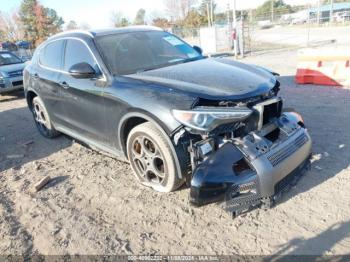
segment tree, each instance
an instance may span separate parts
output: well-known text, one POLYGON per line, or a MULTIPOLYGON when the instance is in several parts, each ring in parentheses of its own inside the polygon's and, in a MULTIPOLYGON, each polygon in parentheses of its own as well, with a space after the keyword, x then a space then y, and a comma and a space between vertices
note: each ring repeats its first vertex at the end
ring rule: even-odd
POLYGON ((111 21, 113 26, 116 27, 124 27, 130 25, 130 23, 128 19, 125 16, 124 17, 122 12, 112 12, 111 15, 111 21))
POLYGON ((183 21, 182 25, 185 27, 190 28, 199 28, 202 24, 204 19, 203 18, 197 10, 193 9, 192 10, 188 12, 188 13, 183 21))
POLYGON ((77 23, 73 20, 69 21, 69 22, 66 26, 66 30, 74 30, 78 29, 78 27, 77 23))
POLYGON ((136 16, 133 23, 135 25, 144 25, 145 23, 145 16, 146 12, 145 10, 141 8, 141 9, 138 10, 136 14, 136 16))
POLYGON ((64 22, 61 16, 60 18, 57 13, 54 9, 48 8, 44 8, 44 15, 46 16, 46 20, 47 24, 45 25, 46 35, 44 36, 48 36, 54 34, 55 34, 61 31, 62 26, 64 23, 64 22))
POLYGON ((24 31, 24 35, 26 39, 36 45, 40 44, 44 40, 51 35, 61 31, 61 28, 64 22, 62 18, 58 16, 56 11, 50 8, 46 8, 39 4, 38 0, 23 0, 20 7, 19 17, 22 23, 24 31))
POLYGON ((260 6, 256 9, 255 16, 262 19, 268 19, 271 17, 272 11, 272 9, 274 13, 280 15, 284 14, 291 13, 293 12, 293 8, 289 5, 284 3, 284 1, 282 0, 269 0, 265 2, 264 3, 264 4, 260 6), (273 5, 273 10, 272 8, 273 5))
POLYGON ((171 24, 169 20, 165 18, 161 18, 159 16, 158 18, 154 18, 152 21, 152 25, 159 27, 163 29, 166 29, 171 27, 171 24))
POLYGON ((164 5, 166 9, 166 11, 170 17, 172 22, 180 20, 183 20, 191 10, 193 6, 193 5, 197 3, 197 0, 164 0, 164 5))
POLYGON ((0 12, 0 29, 1 33, 0 38, 6 40, 14 42, 18 40, 23 39, 24 35, 24 34, 21 22, 17 13, 13 12, 12 14, 8 13, 4 13, 0 12))
MULTIPOLYGON (((210 24, 215 21, 212 21, 211 20, 211 12, 213 15, 214 16, 217 5, 213 0, 202 0, 201 5, 200 3, 199 11, 202 21, 202 25, 208 25, 208 19, 209 17, 210 24)), ((214 18, 212 19, 214 20, 214 18)))

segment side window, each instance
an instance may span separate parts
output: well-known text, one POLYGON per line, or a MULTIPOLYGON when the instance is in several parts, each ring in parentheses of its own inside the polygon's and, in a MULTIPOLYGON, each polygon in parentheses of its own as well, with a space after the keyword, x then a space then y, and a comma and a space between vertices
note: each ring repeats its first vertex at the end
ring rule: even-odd
POLYGON ((64 41, 63 40, 60 40, 49 43, 42 49, 40 51, 40 62, 41 64, 50 68, 57 69, 61 69, 61 65, 63 52, 63 45, 64 41))
POLYGON ((84 62, 90 64, 95 70, 99 70, 98 69, 97 65, 91 53, 85 44, 78 40, 67 40, 65 54, 64 67, 64 71, 68 72, 71 67, 72 66, 78 63, 80 63, 84 62))

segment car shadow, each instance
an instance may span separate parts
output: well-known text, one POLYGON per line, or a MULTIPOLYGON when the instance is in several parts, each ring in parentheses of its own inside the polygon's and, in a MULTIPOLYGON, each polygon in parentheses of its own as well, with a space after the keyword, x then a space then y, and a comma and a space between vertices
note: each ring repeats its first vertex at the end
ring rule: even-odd
MULTIPOLYGON (((295 238, 290 241, 284 245, 280 245, 278 253, 277 251, 273 256, 264 259, 264 261, 286 261, 286 255, 312 255, 312 261, 324 260, 324 255, 328 255, 332 248, 338 243, 344 239, 350 236, 350 221, 346 222, 338 223, 333 225, 321 233, 313 237, 307 239, 301 238, 295 238)), ((348 257, 343 259, 340 257, 336 261, 348 261, 348 257)), ((303 261, 302 256, 298 258, 299 261, 303 261)), ((295 259, 290 261, 296 261, 295 259)))
POLYGON ((0 111, 0 172, 7 170, 11 168, 20 169, 22 165, 44 158, 69 146, 72 144, 72 140, 68 139, 64 136, 61 136, 54 139, 47 139, 40 135, 36 128, 31 112, 29 111, 27 107, 21 107, 4 111, 0 111))
POLYGON ((297 85, 294 81, 294 76, 280 76, 281 88, 280 94, 284 99, 284 107, 291 107, 301 114, 304 120, 313 141, 313 155, 312 159, 311 170, 306 172, 304 176, 299 181, 296 186, 281 198, 278 204, 283 202, 297 195, 310 190, 337 175, 343 170, 348 168, 350 164, 350 158, 345 156, 350 156, 350 116, 349 110, 350 98, 350 89, 329 86, 307 85, 297 85))

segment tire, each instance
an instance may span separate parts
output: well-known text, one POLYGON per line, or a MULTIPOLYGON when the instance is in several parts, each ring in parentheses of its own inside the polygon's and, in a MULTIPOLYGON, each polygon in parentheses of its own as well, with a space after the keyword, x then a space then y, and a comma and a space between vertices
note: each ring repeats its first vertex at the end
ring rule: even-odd
POLYGON ((127 155, 136 178, 144 185, 150 187, 159 192, 170 192, 175 190, 181 186, 184 181, 179 178, 175 162, 175 157, 172 152, 171 147, 161 132, 156 126, 149 122, 147 122, 134 127, 129 133, 127 141, 127 155))
POLYGON ((57 132, 53 126, 48 113, 44 104, 40 97, 36 96, 33 100, 32 102, 32 106, 31 108, 36 126, 41 135, 42 135, 47 138, 53 138, 57 137, 60 133, 58 131, 57 132))

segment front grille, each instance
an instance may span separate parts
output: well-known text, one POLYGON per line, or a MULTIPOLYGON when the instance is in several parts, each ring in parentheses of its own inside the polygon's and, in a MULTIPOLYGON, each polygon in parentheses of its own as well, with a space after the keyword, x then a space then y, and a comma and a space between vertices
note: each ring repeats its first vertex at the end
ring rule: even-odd
POLYGON ((12 83, 13 86, 18 86, 23 85, 23 81, 15 81, 13 82, 12 83))
POLYGON ((284 160, 290 156, 294 153, 302 146, 308 141, 308 137, 303 133, 294 140, 287 145, 271 155, 267 157, 270 162, 273 165, 271 166, 276 166, 284 160))
POLYGON ((23 71, 22 70, 18 70, 16 71, 8 72, 8 76, 10 77, 14 77, 21 76, 23 75, 23 71))

